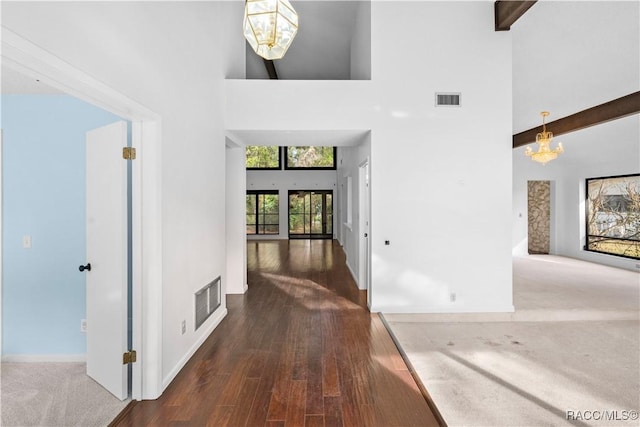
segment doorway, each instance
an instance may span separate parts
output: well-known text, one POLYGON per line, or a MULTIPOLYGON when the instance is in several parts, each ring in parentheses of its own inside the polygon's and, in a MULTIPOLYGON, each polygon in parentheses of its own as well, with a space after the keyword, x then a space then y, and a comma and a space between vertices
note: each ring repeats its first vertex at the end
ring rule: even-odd
POLYGON ((369 163, 366 159, 359 167, 359 192, 358 196, 359 204, 359 237, 358 241, 359 245, 359 275, 358 280, 360 289, 367 290, 367 298, 368 306, 371 307, 370 274, 370 204, 369 163))
POLYGON ((333 190, 289 190, 288 218, 289 226, 289 239, 333 239, 333 190))
POLYGON ((45 50, 3 27, 2 36, 2 62, 13 69, 76 98, 83 100, 132 122, 132 145, 138 148, 139 154, 132 171, 132 228, 131 232, 132 246, 132 269, 133 287, 131 296, 133 317, 132 331, 134 348, 144 348, 145 352, 138 356, 138 362, 132 366, 132 398, 137 400, 144 399, 155 399, 163 392, 162 355, 162 287, 161 156, 161 116, 70 64, 62 61, 45 50))

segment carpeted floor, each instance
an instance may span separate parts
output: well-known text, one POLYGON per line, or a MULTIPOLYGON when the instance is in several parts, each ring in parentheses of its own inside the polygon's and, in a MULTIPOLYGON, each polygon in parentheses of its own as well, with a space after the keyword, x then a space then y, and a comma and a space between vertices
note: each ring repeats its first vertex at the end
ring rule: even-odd
POLYGON ((129 402, 117 399, 86 375, 86 365, 82 363, 2 363, 0 367, 1 380, 0 384, 1 394, 0 400, 1 426, 37 426, 52 427, 63 426, 107 426, 129 402))
POLYGON ((553 256, 532 256, 514 259, 514 299, 516 313, 507 319, 493 316, 461 316, 460 319, 410 315, 386 315, 387 320, 412 364, 449 426, 497 426, 594 425, 637 426, 640 407, 640 344, 639 299, 640 275, 634 272, 553 256))

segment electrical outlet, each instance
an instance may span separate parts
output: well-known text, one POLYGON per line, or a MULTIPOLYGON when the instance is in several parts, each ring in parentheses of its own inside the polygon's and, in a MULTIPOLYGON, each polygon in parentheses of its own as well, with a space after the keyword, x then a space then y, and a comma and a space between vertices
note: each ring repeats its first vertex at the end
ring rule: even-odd
POLYGON ((23 248, 28 249, 30 249, 32 244, 32 240, 30 235, 24 235, 22 239, 22 244, 23 248))
POLYGON ((456 300, 456 294, 455 292, 451 292, 450 295, 450 300, 451 302, 455 302, 456 300))
POLYGON ((183 320, 181 324, 181 332, 183 336, 186 332, 186 320, 183 320))
POLYGON ((82 332, 86 332, 87 330, 87 320, 85 319, 81 319, 80 330, 82 332))

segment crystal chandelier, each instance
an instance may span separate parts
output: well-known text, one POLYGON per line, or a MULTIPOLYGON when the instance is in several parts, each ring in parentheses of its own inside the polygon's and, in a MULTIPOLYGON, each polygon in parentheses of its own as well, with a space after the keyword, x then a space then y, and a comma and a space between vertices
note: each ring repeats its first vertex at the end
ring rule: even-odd
POLYGON ((298 16, 288 0, 246 0, 243 28, 245 37, 255 52, 260 56, 268 60, 280 59, 284 56, 298 30, 298 16))
POLYGON ((544 164, 557 158, 559 153, 562 153, 564 150, 561 143, 558 143, 557 148, 553 149, 550 148, 550 144, 553 139, 553 133, 546 131, 545 117, 549 116, 549 112, 543 111, 541 114, 543 118, 543 128, 542 132, 536 135, 536 141, 539 147, 537 152, 534 152, 528 145, 525 151, 525 155, 530 157, 535 161, 544 164))

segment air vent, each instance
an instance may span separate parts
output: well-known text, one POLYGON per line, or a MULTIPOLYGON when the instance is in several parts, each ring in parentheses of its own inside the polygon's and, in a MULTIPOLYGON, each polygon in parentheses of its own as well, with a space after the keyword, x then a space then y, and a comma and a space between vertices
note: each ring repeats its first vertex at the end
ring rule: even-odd
POLYGON ((221 304, 221 278, 220 276, 204 287, 195 293, 195 329, 197 330, 207 319, 221 304))
POLYGON ((461 93, 435 93, 436 101, 436 106, 456 106, 456 107, 461 105, 461 93))

